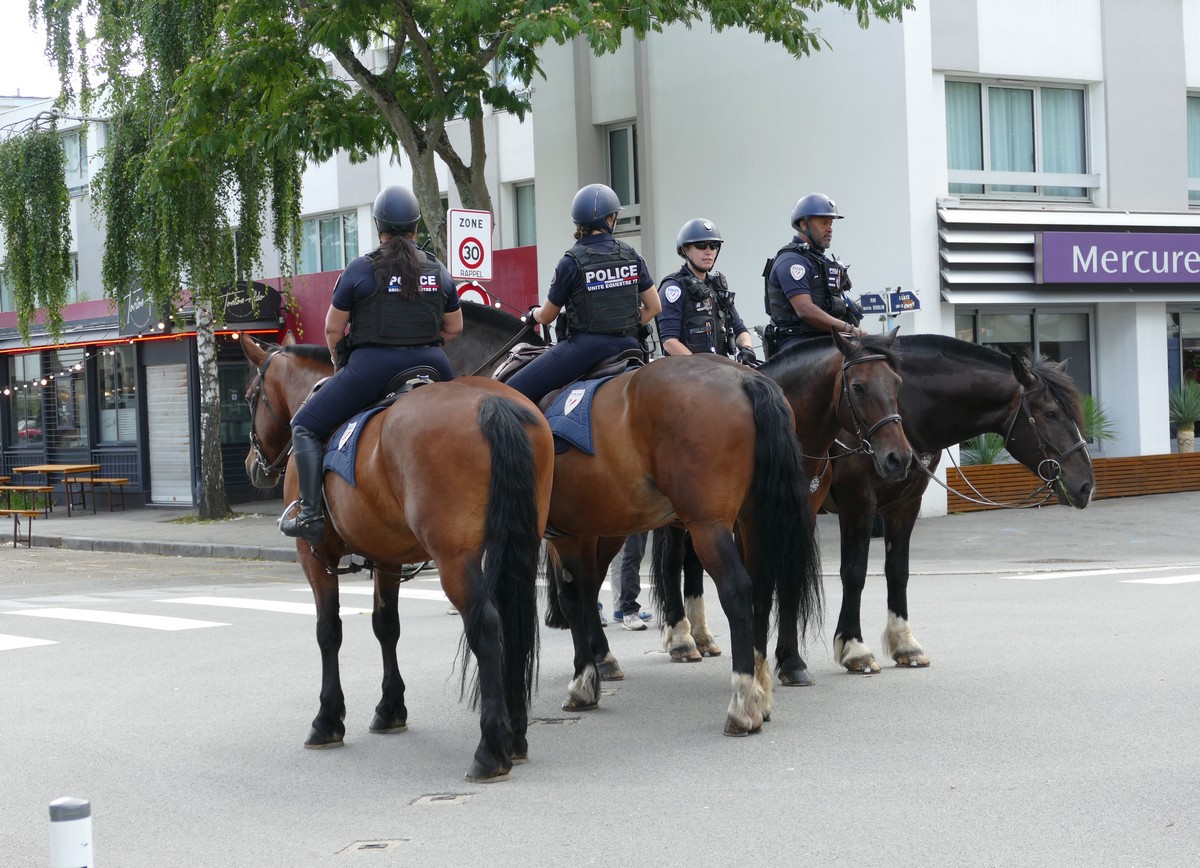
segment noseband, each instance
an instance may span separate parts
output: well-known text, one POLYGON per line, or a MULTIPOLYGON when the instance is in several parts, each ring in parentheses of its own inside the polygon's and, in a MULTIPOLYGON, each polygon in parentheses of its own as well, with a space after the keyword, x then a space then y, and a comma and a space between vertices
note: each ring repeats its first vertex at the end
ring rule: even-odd
POLYGON ((1057 457, 1045 457, 1039 462, 1037 472, 1039 477, 1049 486, 1058 480, 1062 473, 1062 465, 1073 453, 1086 448, 1086 442, 1076 427, 1078 441, 1065 451, 1059 452, 1053 447, 1039 429, 1028 403, 1029 396, 1037 394, 1046 388, 1046 383, 1040 380, 1037 386, 1028 393, 1023 385, 1019 385, 1018 402, 1005 427, 1004 434, 1004 447, 1008 448, 1013 429, 1018 418, 1023 414, 1035 436, 1044 456, 1056 451, 1057 457))
POLYGON ((263 387, 267 370, 274 357, 282 351, 277 349, 268 353, 258 372, 258 379, 254 389, 248 400, 251 414, 250 441, 256 467, 263 476, 269 479, 273 478, 277 482, 291 453, 292 443, 290 435, 287 444, 273 461, 269 462, 265 458, 263 446, 255 431, 255 421, 259 397, 275 423, 291 432, 290 425, 282 420, 270 404, 263 387))
POLYGON ((902 417, 898 414, 890 414, 881 418, 873 425, 868 427, 854 403, 847 382, 846 372, 849 367, 859 363, 877 361, 888 362, 887 357, 881 354, 872 354, 844 361, 842 365, 841 387, 842 397, 846 402, 849 409, 854 427, 854 433, 860 441, 858 446, 848 450, 848 454, 858 454, 873 455, 874 451, 870 439, 881 427, 889 423, 895 423, 902 424, 902 417), (864 434, 863 427, 867 429, 864 434))

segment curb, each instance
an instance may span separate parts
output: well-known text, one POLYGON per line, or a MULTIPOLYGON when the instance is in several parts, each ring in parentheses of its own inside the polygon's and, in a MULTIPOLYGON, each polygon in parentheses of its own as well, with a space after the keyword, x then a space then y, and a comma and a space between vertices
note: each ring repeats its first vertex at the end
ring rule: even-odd
POLYGON ((211 543, 163 542, 137 540, 99 539, 76 537, 63 537, 35 534, 32 539, 33 546, 95 552, 144 554, 180 557, 257 560, 288 563, 297 563, 297 555, 294 549, 211 543))

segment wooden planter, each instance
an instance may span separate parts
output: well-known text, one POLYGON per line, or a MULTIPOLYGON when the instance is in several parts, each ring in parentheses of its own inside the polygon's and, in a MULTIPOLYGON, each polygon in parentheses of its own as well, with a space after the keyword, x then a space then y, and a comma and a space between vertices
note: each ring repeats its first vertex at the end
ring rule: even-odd
MULTIPOLYGON (((1200 453, 1184 453, 1094 459, 1096 482, 1095 499, 1200 490, 1200 453)), ((1033 473, 1020 464, 965 465, 962 470, 975 488, 989 500, 1008 502, 1020 500, 1029 495, 1040 483, 1033 473)), ((972 503, 952 493, 948 493, 948 509, 950 513, 977 511, 998 508, 972 503)), ((952 488, 971 495, 958 469, 947 467, 947 484, 952 488)))

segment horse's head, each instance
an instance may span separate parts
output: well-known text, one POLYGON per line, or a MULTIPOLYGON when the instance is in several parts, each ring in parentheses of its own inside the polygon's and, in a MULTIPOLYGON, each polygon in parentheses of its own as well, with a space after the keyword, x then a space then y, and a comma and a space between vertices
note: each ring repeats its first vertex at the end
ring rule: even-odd
POLYGON ((857 339, 834 333, 834 342, 842 355, 838 418, 842 428, 856 439, 848 445, 871 456, 878 475, 888 481, 899 481, 907 475, 914 454, 905 434, 899 410, 899 355, 893 347, 898 328, 886 335, 867 336, 857 339))
POLYGON ((1014 458, 1034 470, 1044 482, 1056 492, 1060 501, 1080 509, 1088 506, 1094 493, 1094 469, 1081 432, 1084 425, 1079 392, 1075 384, 1066 372, 1066 362, 1056 363, 1043 356, 1032 362, 1027 357, 1013 353, 1011 357, 1012 370, 1020 387, 1004 431, 1005 447, 1014 458))
POLYGON ((511 348, 519 342, 543 345, 544 339, 535 332, 527 319, 513 315, 495 307, 468 302, 461 304, 464 324, 462 333, 444 346, 456 376, 475 375, 489 377, 511 348))
MULTIPOLYGON (((325 350, 298 346, 289 332, 280 345, 263 345, 244 333, 239 340, 253 371, 249 377, 245 398, 249 406, 251 418, 250 445, 245 461, 246 474, 255 487, 270 488, 277 485, 286 467, 291 445, 290 419, 295 409, 292 396, 295 388, 288 380, 297 378, 293 360, 303 358, 301 350, 325 350)), ((309 387, 320 371, 305 380, 309 387)))

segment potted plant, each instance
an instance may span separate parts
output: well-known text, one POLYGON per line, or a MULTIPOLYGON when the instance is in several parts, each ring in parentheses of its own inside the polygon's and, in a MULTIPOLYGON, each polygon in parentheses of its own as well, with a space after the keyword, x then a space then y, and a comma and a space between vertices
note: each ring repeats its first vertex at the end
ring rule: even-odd
POLYGON ((1004 446, 1004 438, 998 434, 989 432, 970 438, 962 443, 960 449, 960 464, 965 465, 979 465, 1008 463, 1013 461, 1004 446))
POLYGON ((1195 422, 1200 416, 1200 384, 1186 381, 1169 393, 1169 420, 1175 428, 1179 453, 1194 452, 1195 422))
POLYGON ((1082 402, 1082 412, 1084 419, 1084 428, 1083 435, 1085 439, 1095 444, 1097 451, 1102 451, 1103 443, 1116 437, 1116 426, 1103 404, 1090 395, 1084 395, 1082 402))

